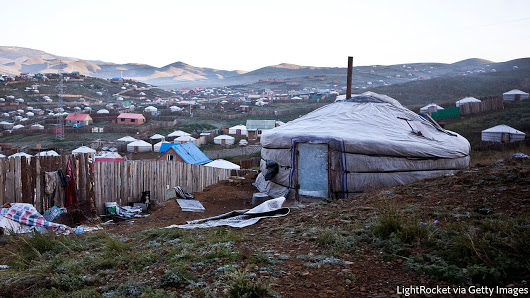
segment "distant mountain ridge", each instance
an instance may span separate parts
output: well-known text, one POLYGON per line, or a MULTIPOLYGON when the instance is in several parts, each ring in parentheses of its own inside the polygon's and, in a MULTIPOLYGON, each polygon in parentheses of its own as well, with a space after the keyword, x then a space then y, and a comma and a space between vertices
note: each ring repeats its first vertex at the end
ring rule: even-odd
MULTIPOLYGON (((264 67, 250 71, 236 70, 232 71, 201 67, 196 67, 180 61, 172 63, 162 67, 155 67, 150 65, 134 63, 119 64, 95 60, 86 60, 75 58, 59 56, 42 51, 28 48, 9 46, 0 46, 0 74, 15 75, 26 72, 33 73, 50 73, 57 72, 62 61, 65 72, 77 71, 82 74, 98 77, 109 78, 117 77, 132 78, 148 83, 164 87, 178 88, 192 86, 216 86, 255 83, 259 81, 272 79, 289 80, 317 76, 329 76, 336 77, 341 80, 346 77, 346 68, 304 66, 286 63, 264 67)), ((406 65, 372 66, 356 66, 354 73, 358 81, 367 82, 377 80, 381 81, 386 78, 404 76, 408 79, 413 79, 421 73, 428 77, 430 73, 429 68, 436 68, 436 76, 447 76, 456 75, 462 72, 483 69, 486 65, 499 71, 510 69, 515 66, 523 68, 530 67, 530 58, 525 58, 499 63, 477 58, 472 58, 450 64, 438 63, 414 63, 406 65), (409 69, 416 71, 411 77, 410 73, 409 69)))

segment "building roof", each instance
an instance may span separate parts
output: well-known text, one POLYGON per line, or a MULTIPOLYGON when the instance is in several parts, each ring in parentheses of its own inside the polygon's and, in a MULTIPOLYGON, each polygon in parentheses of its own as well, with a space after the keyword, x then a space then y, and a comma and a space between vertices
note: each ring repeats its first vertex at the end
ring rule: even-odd
POLYGON ((117 118, 137 119, 145 118, 142 114, 134 113, 120 113, 117 118))
POLYGON ((160 151, 162 154, 171 148, 187 163, 192 164, 200 165, 211 161, 194 143, 189 142, 184 144, 162 144, 160 151))
POLYGON ((425 109, 429 109, 431 107, 435 107, 439 110, 443 110, 444 108, 434 103, 430 103, 432 104, 429 104, 421 108, 420 110, 425 109))
POLYGON ((506 125, 498 125, 493 127, 492 127, 482 131, 483 132, 501 133, 505 133, 518 134, 525 135, 525 133, 523 132, 506 125))
POLYGON ((512 89, 514 90, 511 90, 502 94, 507 95, 513 94, 515 95, 519 94, 523 95, 527 95, 530 94, 523 91, 516 89, 512 89))
POLYGON ((152 148, 152 145, 149 143, 142 140, 136 140, 132 142, 128 144, 127 143, 127 147, 148 147, 152 148))
POLYGON ((241 130, 245 130, 247 129, 245 125, 238 125, 228 128, 231 130, 235 130, 239 129, 241 130))
POLYGON ((246 125, 247 130, 256 129, 273 129, 275 126, 275 120, 247 120, 246 125))
POLYGON ((91 118, 88 114, 70 113, 65 119, 65 120, 82 121, 86 119, 87 117, 91 118))

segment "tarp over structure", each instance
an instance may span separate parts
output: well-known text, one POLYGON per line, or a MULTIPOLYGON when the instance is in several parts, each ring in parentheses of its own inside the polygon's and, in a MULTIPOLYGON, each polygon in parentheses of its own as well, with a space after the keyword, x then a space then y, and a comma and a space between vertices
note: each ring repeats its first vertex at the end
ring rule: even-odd
POLYGON ((127 145, 127 151, 130 152, 149 152, 153 150, 153 146, 149 143, 142 140, 137 140, 128 144, 127 145))
POLYGON ((514 89, 507 92, 503 93, 503 100, 507 101, 511 101, 528 99, 530 94, 523 91, 516 89, 514 89))
POLYGON ((519 141, 523 141, 525 138, 525 133, 506 125, 499 125, 486 129, 481 132, 481 140, 484 141, 497 142, 506 143, 519 141))
POLYGON ((308 114, 264 133, 261 140, 262 150, 261 172, 255 183, 260 192, 264 192, 273 197, 285 196, 292 190, 298 189, 299 194, 320 197, 336 196, 343 197, 370 189, 387 187, 451 173, 456 170, 468 167, 469 161, 470 144, 466 139, 455 133, 444 130, 406 108, 390 97, 367 91, 348 100, 327 105, 308 114))
POLYGON ((228 169, 240 170, 240 166, 229 161, 222 159, 218 159, 204 165, 204 166, 217 168, 228 169))

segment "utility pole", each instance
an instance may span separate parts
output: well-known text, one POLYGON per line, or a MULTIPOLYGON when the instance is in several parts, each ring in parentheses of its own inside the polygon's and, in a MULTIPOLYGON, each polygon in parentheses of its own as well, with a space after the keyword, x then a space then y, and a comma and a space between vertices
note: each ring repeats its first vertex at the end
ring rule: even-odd
POLYGON ((348 65, 347 80, 347 84, 346 99, 347 99, 351 98, 352 86, 352 79, 353 61, 353 57, 349 56, 348 59, 348 65))
MULTIPOLYGON (((59 91, 58 98, 58 108, 62 108, 64 104, 63 100, 64 86, 64 81, 63 74, 64 70, 62 61, 60 61, 59 70, 58 68, 59 76, 59 82, 57 86, 59 91)), ((64 135, 64 121, 63 112, 59 112, 59 110, 58 110, 56 130, 55 131, 55 136, 56 140, 61 141, 63 141, 65 136, 64 135)))

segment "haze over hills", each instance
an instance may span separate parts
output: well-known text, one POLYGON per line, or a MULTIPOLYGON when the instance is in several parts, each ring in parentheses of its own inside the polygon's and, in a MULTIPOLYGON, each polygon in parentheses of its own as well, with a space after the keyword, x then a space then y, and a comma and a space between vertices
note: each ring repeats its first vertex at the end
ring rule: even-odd
MULTIPOLYGON (((289 80, 297 82, 303 82, 310 77, 326 76, 336 82, 346 82, 346 68, 334 67, 323 67, 303 66, 286 63, 265 67, 250 71, 236 70, 232 71, 201 67, 196 67, 179 61, 162 67, 157 67, 145 64, 131 63, 121 64, 99 61, 57 56, 43 51, 26 48, 9 46, 0 46, 0 74, 15 75, 26 72, 33 73, 56 73, 60 67, 61 61, 65 72, 77 71, 84 75, 107 78, 119 77, 132 78, 165 88, 177 88, 197 86, 205 87, 214 86, 223 86, 254 83, 263 80, 289 80)), ((450 64, 442 63, 415 63, 403 65, 392 65, 356 66, 354 70, 354 83, 360 86, 374 84, 386 85, 436 77, 462 75, 468 73, 504 71, 516 68, 530 68, 530 58, 525 58, 504 62, 497 63, 483 59, 473 58, 450 64)))

